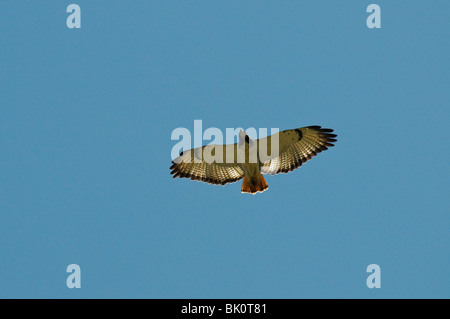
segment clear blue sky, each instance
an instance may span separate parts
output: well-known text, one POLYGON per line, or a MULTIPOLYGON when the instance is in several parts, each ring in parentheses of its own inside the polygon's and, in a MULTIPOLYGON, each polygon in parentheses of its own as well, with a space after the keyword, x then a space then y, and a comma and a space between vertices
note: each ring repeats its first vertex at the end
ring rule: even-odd
POLYGON ((367 29, 366 22, 368 1, 81 1, 81 30, 66 28, 68 1, 1 1, 0 11, 0 297, 57 298, 450 298, 449 133, 449 1, 375 1, 381 8, 381 29, 367 29), (172 179, 169 173, 172 129, 182 126, 192 130, 195 119, 202 119, 204 128, 255 127, 287 129, 316 124, 335 129, 339 137, 335 147, 323 153, 292 173, 266 177, 270 190, 255 196, 240 193, 241 183, 215 186, 183 179, 172 179), (66 266, 73 263, 80 265, 82 289, 66 288, 66 266), (381 289, 368 289, 366 266, 375 263, 381 266, 381 289))

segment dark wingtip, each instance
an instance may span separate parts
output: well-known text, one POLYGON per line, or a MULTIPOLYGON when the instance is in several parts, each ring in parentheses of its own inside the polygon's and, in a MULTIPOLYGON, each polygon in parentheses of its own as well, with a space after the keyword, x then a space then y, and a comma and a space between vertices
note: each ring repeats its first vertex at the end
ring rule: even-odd
POLYGON ((325 148, 321 150, 325 150, 328 148, 326 147, 331 147, 336 146, 332 143, 337 142, 336 136, 337 138, 337 134, 331 133, 335 131, 334 130, 330 128, 322 128, 321 126, 317 125, 312 125, 314 126, 309 126, 306 128, 319 132, 319 135, 323 137, 324 147, 325 148))

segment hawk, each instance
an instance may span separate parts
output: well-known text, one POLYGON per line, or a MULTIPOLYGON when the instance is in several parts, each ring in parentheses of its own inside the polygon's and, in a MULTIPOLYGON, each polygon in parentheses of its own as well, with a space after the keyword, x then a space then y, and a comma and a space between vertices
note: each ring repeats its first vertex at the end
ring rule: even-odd
POLYGON ((252 140, 244 131, 240 130, 238 143, 223 145, 208 145, 181 152, 180 156, 172 161, 171 172, 174 178, 181 177, 213 184, 225 185, 243 179, 241 192, 255 194, 259 192, 263 192, 268 189, 268 185, 262 174, 271 175, 290 172, 299 167, 314 156, 334 145, 337 135, 332 134, 333 130, 319 126, 308 126, 300 128, 282 131, 276 134, 260 139, 252 140))

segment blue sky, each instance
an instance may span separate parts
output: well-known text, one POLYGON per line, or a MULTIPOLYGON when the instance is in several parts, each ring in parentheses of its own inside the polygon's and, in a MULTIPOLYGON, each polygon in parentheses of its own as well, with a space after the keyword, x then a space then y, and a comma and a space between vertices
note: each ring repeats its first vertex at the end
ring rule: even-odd
POLYGON ((372 1, 136 1, 130 2, 76 1, 81 8, 81 29, 66 28, 66 8, 71 1, 1 1, 0 8, 0 291, 1 298, 449 298, 450 289, 449 147, 449 80, 448 1, 377 1, 381 8, 381 29, 366 28, 366 8, 372 1), (255 196, 240 193, 241 182, 219 187, 170 176, 171 131, 180 126, 192 130, 195 119, 201 119, 204 127, 245 127, 290 129, 315 124, 335 129, 339 139, 335 146, 292 173, 266 177, 270 190, 255 196), (81 289, 70 289, 66 285, 66 266, 77 263, 81 269, 81 289), (369 289, 366 285, 368 264, 381 266, 381 289, 369 289))

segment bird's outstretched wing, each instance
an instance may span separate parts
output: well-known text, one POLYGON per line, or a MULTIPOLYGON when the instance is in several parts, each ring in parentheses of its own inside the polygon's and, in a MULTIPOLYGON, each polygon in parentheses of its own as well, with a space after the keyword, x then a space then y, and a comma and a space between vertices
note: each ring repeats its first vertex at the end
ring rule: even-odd
POLYGON ((243 178, 244 172, 237 162, 237 144, 221 145, 210 145, 212 144, 185 151, 178 157, 172 161, 171 172, 174 178, 181 177, 201 181, 212 184, 219 184, 223 185, 229 183, 235 182, 243 178))
POLYGON ((333 130, 316 126, 309 126, 296 129, 282 131, 269 137, 263 138, 258 140, 258 148, 261 152, 261 146, 267 147, 268 155, 260 158, 261 162, 261 173, 270 175, 289 172, 299 167, 305 162, 309 160, 314 156, 330 147, 334 146, 333 142, 336 142, 337 134, 332 134, 333 130), (278 151, 271 154, 272 144, 278 142, 278 151))

